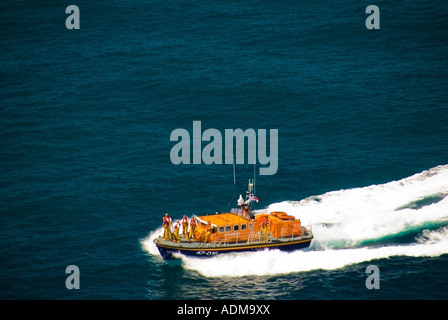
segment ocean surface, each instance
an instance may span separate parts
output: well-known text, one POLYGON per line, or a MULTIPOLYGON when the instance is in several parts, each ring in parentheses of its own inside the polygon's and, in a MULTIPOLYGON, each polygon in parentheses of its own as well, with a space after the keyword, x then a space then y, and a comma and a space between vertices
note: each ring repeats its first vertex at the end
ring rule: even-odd
MULTIPOLYGON (((448 5, 447 1, 185 1, 2 1, 0 5, 0 300, 45 299, 148 300, 195 299, 272 299, 281 300, 322 299, 448 299, 448 5), (181 257, 175 261, 163 262, 151 240, 162 232, 161 223, 165 211, 175 218, 226 211, 236 206, 236 197, 244 192, 255 171, 257 212, 286 211, 312 228, 315 237, 309 249, 292 252, 269 251, 218 256, 207 260, 181 257), (274 175, 260 175, 263 163, 221 164, 174 164, 169 154, 178 141, 170 141, 172 131, 183 128, 190 133, 193 152, 193 121, 201 121, 201 130, 214 129, 224 135, 226 129, 278 130, 278 161, 278 169, 274 175), (380 9, 380 29, 366 29, 366 7, 372 3, 380 9), (80 29, 66 29, 67 5, 78 5, 80 29), (79 268, 80 289, 68 289, 66 267, 74 265, 79 268), (379 269, 380 288, 368 289, 368 265, 379 269)), ((210 142, 202 141, 202 150, 210 142)))

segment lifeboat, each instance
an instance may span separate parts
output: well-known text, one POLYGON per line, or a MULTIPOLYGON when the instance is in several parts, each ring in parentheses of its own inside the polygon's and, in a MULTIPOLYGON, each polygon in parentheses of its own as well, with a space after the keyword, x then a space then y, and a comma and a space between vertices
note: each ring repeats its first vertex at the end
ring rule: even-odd
POLYGON ((238 208, 233 209, 229 212, 200 216, 194 215, 188 219, 189 223, 182 228, 182 232, 179 231, 179 237, 165 238, 161 236, 157 237, 154 242, 158 249, 162 258, 166 260, 174 258, 179 254, 198 257, 212 257, 226 253, 277 249, 290 251, 309 247, 313 237, 311 230, 302 225, 301 220, 282 212, 276 212, 253 214, 251 207, 252 202, 258 200, 253 193, 253 185, 250 179, 245 201, 241 195, 237 202, 238 208), (195 232, 191 233, 193 224, 195 232))

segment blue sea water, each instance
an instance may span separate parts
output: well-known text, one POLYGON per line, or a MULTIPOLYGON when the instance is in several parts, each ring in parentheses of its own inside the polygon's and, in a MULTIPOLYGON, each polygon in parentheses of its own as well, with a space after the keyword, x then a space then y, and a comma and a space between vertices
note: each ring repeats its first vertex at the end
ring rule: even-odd
POLYGON ((1 201, 0 230, 0 299, 288 299, 448 299, 448 222, 448 4, 444 1, 369 2, 351 1, 119 1, 97 2, 79 0, 73 3, 54 1, 2 1, 0 5, 0 169, 1 201), (170 133, 180 127, 192 133, 193 121, 201 121, 202 129, 214 128, 224 134, 225 129, 278 129, 278 171, 273 175, 256 175, 257 210, 287 210, 311 225, 316 235, 310 250, 288 254, 272 251, 205 260, 183 259, 173 263, 162 261, 149 240, 160 232, 162 215, 168 211, 173 217, 228 211, 254 174, 252 163, 235 165, 236 181, 234 185, 232 165, 172 164, 170 133), (380 30, 367 30, 365 8, 372 3, 380 8, 380 30), (80 8, 80 29, 67 30, 65 8, 72 3, 80 8), (68 265, 78 265, 80 272, 80 289, 68 290, 65 285, 68 265), (381 288, 366 289, 367 265, 379 266, 381 288))

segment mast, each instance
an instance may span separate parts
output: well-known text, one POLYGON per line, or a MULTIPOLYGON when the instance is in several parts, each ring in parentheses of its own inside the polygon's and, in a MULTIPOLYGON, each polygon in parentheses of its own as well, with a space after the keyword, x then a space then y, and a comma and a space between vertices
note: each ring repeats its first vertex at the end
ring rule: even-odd
POLYGON ((256 161, 254 161, 254 171, 253 186, 253 193, 255 196, 255 174, 256 176, 255 172, 256 166, 256 161))
POLYGON ((253 180, 249 179, 248 186, 248 194, 246 196, 246 200, 249 201, 250 211, 252 210, 252 202, 253 204, 252 198, 254 194, 253 189, 254 183, 253 185, 253 180))

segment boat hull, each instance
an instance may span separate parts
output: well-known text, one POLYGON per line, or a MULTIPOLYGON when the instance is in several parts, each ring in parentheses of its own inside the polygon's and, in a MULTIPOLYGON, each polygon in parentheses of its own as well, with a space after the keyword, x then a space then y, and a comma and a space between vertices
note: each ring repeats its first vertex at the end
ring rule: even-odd
POLYGON ((284 251, 293 251, 309 247, 312 240, 312 237, 304 239, 291 239, 252 244, 233 244, 225 246, 210 244, 199 243, 191 245, 186 243, 182 244, 171 243, 167 241, 154 241, 160 253, 161 257, 165 260, 174 259, 176 254, 181 254, 186 256, 201 257, 205 258, 208 257, 212 257, 227 253, 242 252, 259 251, 277 249, 284 251))

